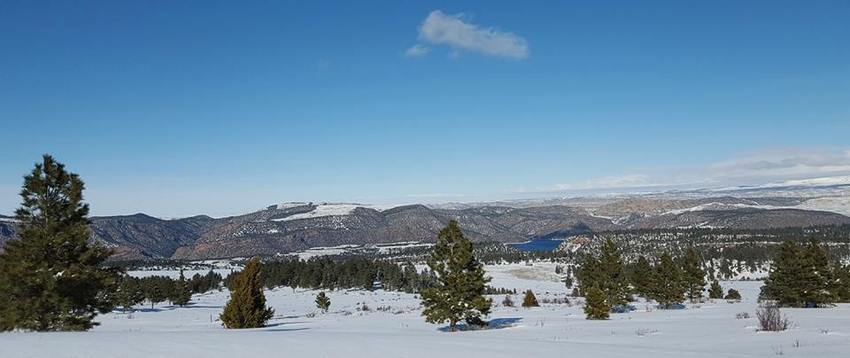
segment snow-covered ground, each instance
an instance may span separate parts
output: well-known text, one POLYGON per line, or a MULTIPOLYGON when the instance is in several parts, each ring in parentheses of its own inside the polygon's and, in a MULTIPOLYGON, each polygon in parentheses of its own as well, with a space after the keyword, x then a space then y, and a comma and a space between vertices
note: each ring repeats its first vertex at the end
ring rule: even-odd
MULTIPOLYGON (((641 303, 636 312, 613 315, 609 321, 587 321, 579 304, 546 304, 534 309, 496 307, 490 319, 502 328, 452 333, 440 331, 445 325, 426 324, 420 314, 418 297, 410 294, 351 290, 329 292, 331 308, 328 314, 318 314, 313 302, 316 291, 281 288, 265 292, 268 302, 277 312, 267 328, 242 330, 225 330, 216 319, 228 297, 227 291, 194 296, 192 305, 184 308, 161 305, 152 310, 143 308, 130 316, 119 313, 98 316, 102 325, 88 332, 70 333, 30 333, 16 332, 0 334, 0 357, 269 357, 536 357, 768 357, 780 355, 794 357, 846 357, 850 347, 850 304, 824 309, 783 309, 795 324, 791 330, 776 333, 756 332, 756 318, 736 319, 737 312, 748 312, 752 318, 758 305, 755 301, 761 282, 736 282, 722 282, 724 288, 739 289, 745 298, 739 303, 728 303, 722 300, 689 306, 684 310, 658 310, 641 303), (369 307, 369 311, 358 310, 364 303, 369 307)), ((553 273, 554 265, 536 263, 532 267, 521 264, 487 267, 495 287, 535 290, 539 300, 566 297, 566 289, 553 273)), ((514 295, 514 302, 521 302, 521 295, 514 295)), ((503 296, 493 296, 495 302, 501 302, 503 296)))

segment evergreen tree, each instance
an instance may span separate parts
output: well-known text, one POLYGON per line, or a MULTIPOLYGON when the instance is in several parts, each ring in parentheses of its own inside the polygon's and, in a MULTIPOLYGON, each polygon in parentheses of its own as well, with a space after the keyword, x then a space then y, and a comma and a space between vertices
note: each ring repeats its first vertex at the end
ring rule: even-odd
POLYGON ((762 289, 761 298, 776 300, 780 306, 803 307, 816 307, 831 304, 838 300, 841 286, 835 275, 837 265, 831 264, 826 252, 814 238, 809 244, 802 248, 792 241, 787 241, 780 245, 769 274, 762 289))
POLYGON ((171 299, 172 303, 182 307, 189 303, 191 299, 192 292, 186 279, 181 268, 180 274, 178 280, 174 282, 173 287, 173 291, 171 299))
POLYGON ((603 291, 596 285, 594 285, 587 290, 586 297, 586 303, 583 311, 586 313, 586 318, 592 320, 604 320, 609 318, 609 313, 611 309, 611 305, 606 301, 606 297, 603 291))
POLYGON ((234 278, 232 286, 230 299, 227 303, 220 317, 223 325, 227 328, 252 328, 263 327, 268 320, 272 318, 274 310, 266 307, 266 301, 263 292, 263 282, 261 274, 261 265, 258 257, 249 260, 242 271, 234 278))
POLYGON ((132 311, 134 305, 144 302, 145 296, 138 279, 125 275, 120 280, 115 296, 115 302, 118 306, 122 307, 124 311, 132 311))
POLYGON ((698 254, 693 248, 689 248, 687 251, 682 264, 683 282, 687 297, 692 303, 699 302, 703 296, 704 286, 706 285, 705 278, 705 271, 702 270, 701 265, 701 260, 698 254))
POLYGON ((441 230, 438 236, 436 245, 427 261, 429 267, 436 275, 436 282, 434 287, 421 290, 422 303, 424 307, 423 312, 427 322, 436 323, 449 322, 450 331, 456 331, 457 322, 464 320, 471 324, 477 324, 482 323, 481 317, 489 314, 492 301, 483 295, 490 278, 486 278, 483 265, 474 258, 472 243, 464 237, 457 221, 451 220, 447 226, 441 230))
POLYGON ((160 277, 151 276, 153 277, 148 277, 142 280, 142 287, 145 296, 151 305, 151 310, 153 310, 156 304, 165 301, 168 297, 170 286, 169 282, 160 277))
POLYGON ((780 306, 801 306, 804 299, 799 285, 804 280, 803 273, 804 270, 800 251, 797 244, 792 241, 785 241, 779 247, 771 267, 770 273, 766 279, 761 291, 761 298, 776 300, 780 306))
POLYGON ((653 299, 657 301, 662 308, 669 308, 682 302, 685 293, 685 289, 682 283, 683 282, 681 269, 674 261, 668 253, 663 253, 655 270, 656 271, 655 278, 657 281, 654 285, 653 299))
POLYGON ((837 302, 850 302, 850 265, 845 265, 835 264, 834 271, 833 275, 835 279, 835 291, 837 302))
POLYGON ((833 276, 833 270, 826 251, 816 239, 811 239, 807 246, 802 252, 802 259, 804 263, 804 275, 807 280, 803 282, 804 298, 807 307, 814 307, 831 304, 835 302, 837 298, 835 294, 837 288, 833 276))
POLYGON ((643 256, 639 256, 637 261, 631 274, 631 282, 634 287, 636 293, 643 297, 650 297, 652 290, 653 269, 648 260, 643 256))
POLYGON ((719 299, 723 298, 723 290, 721 286, 717 280, 714 280, 710 286, 709 293, 708 291, 709 297, 709 298, 714 299, 719 299))
POLYGON ((534 295, 533 291, 529 289, 525 293, 522 304, 522 307, 527 308, 535 307, 539 307, 539 305, 535 295, 534 295))
POLYGON ((626 275, 622 258, 616 245, 611 239, 606 239, 603 243, 598 257, 591 255, 584 258, 577 274, 580 286, 579 287, 581 292, 586 293, 586 290, 595 285, 597 286, 605 293, 607 302, 611 305, 626 305, 629 301, 629 295, 628 278, 626 275))
POLYGON ((326 295, 324 292, 319 292, 315 300, 316 305, 323 313, 327 312, 331 303, 330 299, 326 295))
POLYGON ((83 203, 84 184, 77 174, 67 172, 63 164, 56 162, 50 155, 44 155, 42 163, 36 164, 30 175, 26 175, 21 193, 22 205, 16 212, 19 239, 8 241, 0 259, 0 330, 18 329, 44 331, 86 330, 98 324, 92 321, 98 312, 106 312, 112 309, 111 294, 115 289, 118 277, 117 270, 102 268, 101 264, 109 257, 110 251, 101 244, 89 244, 90 232, 88 226, 88 205, 83 203))

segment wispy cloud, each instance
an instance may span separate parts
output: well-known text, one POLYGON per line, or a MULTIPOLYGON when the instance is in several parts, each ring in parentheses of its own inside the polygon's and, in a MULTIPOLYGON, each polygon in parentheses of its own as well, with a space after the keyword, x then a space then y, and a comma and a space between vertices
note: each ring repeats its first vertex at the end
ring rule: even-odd
MULTIPOLYGON (((476 25, 468 22, 464 14, 448 15, 436 9, 430 13, 419 27, 419 40, 428 44, 449 46, 452 50, 451 54, 458 55, 462 52, 474 52, 489 56, 509 58, 521 60, 529 57, 529 48, 527 40, 513 33, 476 25)), ((409 56, 413 54, 420 56, 428 53, 421 50, 429 48, 416 45, 404 52, 409 56)))
POLYGON ((630 175, 616 176, 610 176, 590 179, 578 182, 555 184, 555 190, 580 190, 597 189, 620 188, 658 186, 660 183, 653 183, 648 175, 635 174, 630 175))
POLYGON ((405 50, 404 55, 407 57, 420 57, 424 56, 430 52, 430 47, 419 44, 417 44, 405 50))
POLYGON ((556 184, 549 187, 535 190, 522 189, 517 192, 587 191, 625 189, 686 188, 750 185, 820 177, 850 175, 850 149, 817 149, 781 148, 743 154, 730 159, 695 167, 668 168, 647 173, 637 173, 615 176, 608 176, 556 184))

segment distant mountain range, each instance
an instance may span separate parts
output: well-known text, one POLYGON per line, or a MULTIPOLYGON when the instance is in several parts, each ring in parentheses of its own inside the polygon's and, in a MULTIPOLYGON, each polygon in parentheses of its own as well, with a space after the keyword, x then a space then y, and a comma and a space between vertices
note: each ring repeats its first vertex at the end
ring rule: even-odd
MULTIPOLYGON (((690 209, 667 203, 651 202, 653 206, 635 199, 610 203, 591 209, 556 205, 533 207, 482 206, 460 209, 438 209, 416 204, 383 210, 350 204, 311 204, 274 206, 244 215, 222 218, 203 216, 165 220, 142 214, 123 216, 95 217, 91 219, 93 239, 101 241, 115 250, 115 259, 147 259, 154 258, 199 259, 269 255, 299 251, 313 247, 410 241, 433 241, 441 228, 451 219, 457 219, 468 236, 474 241, 491 240, 502 242, 517 242, 539 237, 556 237, 583 231, 604 231, 622 229, 696 227, 754 229, 841 224, 850 224, 850 217, 836 213, 795 209, 766 209, 735 206, 753 199, 728 198, 692 200, 690 209)), ((14 221, 3 216, 0 220, 0 242, 14 238, 14 221)))
MULTIPOLYGON (((357 204, 325 203, 284 203, 242 215, 220 218, 201 216, 165 220, 142 214, 91 218, 92 237, 115 249, 115 259, 148 259, 153 258, 202 259, 282 254, 317 247, 351 244, 357 245, 409 241, 433 241, 441 228, 451 219, 457 219, 465 233, 474 241, 518 242, 541 237, 556 237, 588 231, 692 227, 750 229, 850 224, 850 178, 830 178, 772 184, 756 187, 744 187, 574 198, 546 198, 485 203, 399 206, 387 209, 357 204)), ((0 247, 8 240, 15 238, 14 218, 0 215, 0 247)))

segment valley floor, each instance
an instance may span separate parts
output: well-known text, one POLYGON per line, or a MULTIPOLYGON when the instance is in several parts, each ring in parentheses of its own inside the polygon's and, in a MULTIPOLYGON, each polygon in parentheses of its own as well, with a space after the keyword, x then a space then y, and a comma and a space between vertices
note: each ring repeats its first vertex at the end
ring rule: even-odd
MULTIPOLYGON (((755 302, 761 282, 722 282, 725 289, 737 288, 745 298, 740 303, 728 303, 723 300, 687 306, 685 310, 657 310, 644 303, 636 304, 638 310, 627 314, 614 314, 609 321, 585 321, 580 299, 573 299, 573 305, 543 303, 541 307, 532 309, 497 307, 490 317, 495 329, 449 333, 442 331, 446 325, 427 324, 420 315, 419 300, 411 294, 350 290, 330 292, 331 310, 326 314, 317 313, 313 302, 316 291, 281 288, 265 292, 269 303, 277 311, 268 328, 226 331, 216 320, 228 297, 227 291, 194 296, 192 305, 184 308, 161 305, 152 309, 142 306, 132 315, 115 313, 98 316, 102 325, 88 332, 72 333, 32 333, 16 332, 0 334, 0 357, 259 357, 476 357, 568 356, 575 357, 764 357, 781 355, 792 357, 846 357, 850 349, 850 305, 843 304, 827 309, 782 309, 795 324, 791 330, 776 333, 756 331, 755 302), (735 319, 738 312, 748 312, 751 318, 735 319), (365 302, 370 311, 358 310, 365 302)), ((520 265, 487 266, 495 287, 534 289, 539 300, 566 297, 566 290, 552 273, 553 267, 545 263, 531 267, 520 265)), ((513 295, 514 302, 521 303, 521 295, 513 295)), ((492 296, 495 302, 501 302, 504 296, 492 296)))

